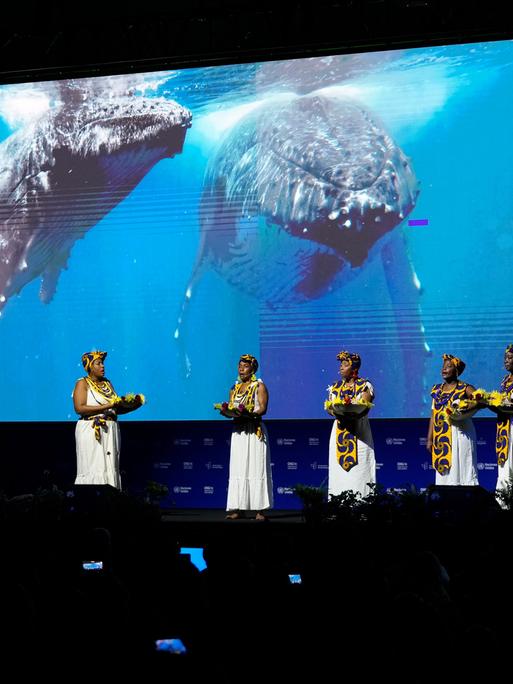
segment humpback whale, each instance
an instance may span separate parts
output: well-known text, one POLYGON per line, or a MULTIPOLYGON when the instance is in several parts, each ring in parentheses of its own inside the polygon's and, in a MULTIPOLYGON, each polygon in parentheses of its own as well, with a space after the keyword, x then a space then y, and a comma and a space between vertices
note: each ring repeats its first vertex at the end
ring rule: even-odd
MULTIPOLYGON (((425 342, 419 302, 420 285, 409 258, 402 223, 415 206, 419 192, 419 184, 410 160, 392 138, 376 115, 356 100, 319 91, 308 94, 268 100, 242 118, 220 142, 206 169, 200 211, 201 235, 198 253, 182 303, 174 336, 178 343, 187 376, 191 374, 191 364, 186 348, 188 311, 198 281, 206 268, 215 270, 228 282, 269 309, 312 301, 330 292, 335 292, 364 269, 370 257, 380 259, 393 311, 401 353, 405 385, 415 393, 408 411, 422 411, 424 365, 430 351, 425 342), (408 317, 403 316, 405 301, 409 309, 408 317)), ((341 294, 340 309, 344 311, 344 298, 341 294)))
POLYGON ((208 262, 230 282, 269 303, 301 301, 318 297, 337 281, 364 263, 373 245, 399 224, 414 206, 418 192, 418 184, 410 162, 373 115, 357 102, 318 94, 295 98, 284 104, 269 103, 244 118, 229 134, 207 169, 202 202, 203 239, 199 260, 208 262), (263 217, 265 225, 255 223, 254 217, 263 217), (248 269, 248 277, 244 278, 242 268, 248 269))
POLYGON ((60 272, 65 267, 73 244, 131 192, 148 171, 161 159, 180 153, 192 118, 191 112, 175 101, 134 95, 128 92, 121 94, 89 91, 70 85, 61 88, 58 103, 34 122, 13 133, 0 144, 0 311, 11 297, 38 276, 42 278, 40 298, 47 303, 54 294, 60 272))
POLYGON ((194 287, 205 267, 212 267, 229 282, 271 305, 284 301, 297 302, 313 299, 340 285, 364 263, 374 245, 401 223, 414 207, 419 190, 417 180, 409 160, 388 134, 378 119, 359 103, 350 99, 315 93, 277 102, 269 101, 244 117, 228 134, 207 167, 201 209, 201 244, 182 307, 175 338, 179 338, 194 287))

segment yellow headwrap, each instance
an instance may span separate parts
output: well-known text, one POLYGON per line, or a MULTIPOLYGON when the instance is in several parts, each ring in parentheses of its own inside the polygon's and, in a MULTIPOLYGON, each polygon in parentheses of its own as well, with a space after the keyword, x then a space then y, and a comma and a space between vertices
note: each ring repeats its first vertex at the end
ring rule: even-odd
POLYGON ((357 370, 361 367, 361 358, 358 354, 347 351, 342 351, 337 354, 337 358, 340 362, 345 361, 349 361, 354 369, 357 370))
POLYGON ((245 354, 240 357, 239 362, 246 362, 251 364, 253 372, 257 372, 259 365, 257 359, 253 356, 249 354, 245 354))
POLYGON ((98 359, 104 360, 107 356, 107 352, 95 350, 96 351, 87 352, 82 355, 82 363, 86 372, 90 373, 89 372, 93 362, 98 359))
POLYGON ((444 361, 448 360, 455 366, 456 372, 458 376, 464 372, 466 365, 461 359, 450 354, 443 354, 443 359, 444 361))

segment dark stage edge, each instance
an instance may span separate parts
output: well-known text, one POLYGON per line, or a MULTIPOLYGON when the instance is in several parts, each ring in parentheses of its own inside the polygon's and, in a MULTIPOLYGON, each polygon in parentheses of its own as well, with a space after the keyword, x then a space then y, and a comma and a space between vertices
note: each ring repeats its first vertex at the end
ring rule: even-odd
POLYGON ((161 509, 161 521, 173 536, 179 539, 182 545, 202 546, 213 538, 226 538, 243 536, 254 537, 297 536, 306 527, 301 510, 274 510, 266 511, 267 521, 255 521, 255 512, 247 512, 244 518, 236 520, 226 520, 227 511, 223 509, 161 509))
POLYGON ((255 512, 250 512, 244 513, 245 517, 235 520, 226 520, 227 511, 223 509, 162 509, 161 514, 161 520, 164 522, 171 522, 220 524, 228 526, 254 524, 260 526, 272 523, 278 523, 295 524, 304 522, 301 510, 275 510, 265 511, 268 521, 259 521, 255 520, 255 512))

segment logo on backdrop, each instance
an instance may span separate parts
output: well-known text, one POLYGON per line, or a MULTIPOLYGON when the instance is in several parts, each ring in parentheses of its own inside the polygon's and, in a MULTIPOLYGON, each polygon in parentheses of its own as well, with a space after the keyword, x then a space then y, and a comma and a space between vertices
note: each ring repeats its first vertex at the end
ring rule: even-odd
POLYGON ((277 487, 277 493, 281 495, 290 495, 294 494, 293 488, 287 487, 277 487))
POLYGON ((289 462, 291 461, 287 462, 287 470, 297 470, 298 468, 298 463, 296 462, 289 462))
POLYGON ((188 495, 191 494, 192 488, 193 487, 187 486, 174 486, 172 491, 176 494, 184 494, 188 495))
POLYGON ((190 438, 178 438, 173 440, 173 444, 176 446, 190 446, 192 439, 190 438))
POLYGON ((193 462, 185 461, 183 463, 183 469, 186 470, 192 470, 193 468, 193 462))
POLYGON ((153 463, 153 468, 159 470, 166 470, 170 468, 171 466, 171 462, 155 462, 157 463, 153 463))
POLYGON ((277 438, 275 443, 279 446, 292 446, 295 444, 296 440, 295 438, 277 438))
POLYGON ((476 467, 480 470, 484 470, 489 471, 497 470, 497 466, 498 467, 496 462, 478 462, 476 467))
POLYGON ((388 437, 384 440, 388 446, 402 446, 406 443, 406 438, 398 437, 388 437))
POLYGON ((214 487, 212 486, 204 486, 203 489, 203 493, 207 495, 213 495, 214 493, 214 487))
POLYGON ((328 468, 328 464, 326 463, 319 463, 316 461, 312 462, 310 464, 311 469, 316 470, 324 469, 327 470, 328 468))
POLYGON ((213 446, 214 444, 214 438, 210 437, 206 437, 204 438, 203 439, 203 446, 213 446))
POLYGON ((308 445, 311 446, 319 446, 320 442, 319 438, 317 437, 309 437, 308 440, 308 445))
POLYGON ((224 465, 220 463, 213 463, 210 461, 205 463, 205 466, 207 470, 213 470, 215 469, 222 470, 224 469, 224 465))
POLYGON ((408 463, 406 462, 397 462, 397 470, 399 471, 403 471, 408 470, 408 463))

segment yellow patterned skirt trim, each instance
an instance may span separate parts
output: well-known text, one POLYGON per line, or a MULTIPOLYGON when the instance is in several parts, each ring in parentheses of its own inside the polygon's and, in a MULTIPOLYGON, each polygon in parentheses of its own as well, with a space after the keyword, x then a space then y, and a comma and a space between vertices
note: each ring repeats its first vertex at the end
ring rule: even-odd
POLYGON ((451 427, 442 408, 434 411, 433 435, 432 458, 432 464, 435 470, 442 475, 447 474, 452 464, 452 442, 451 427))
POLYGON ((496 447, 497 461, 499 466, 504 466, 504 465, 508 459, 510 434, 510 419, 509 417, 502 419, 497 421, 496 440, 496 447))
POLYGON ((356 436, 347 429, 341 425, 341 421, 336 420, 336 443, 337 459, 342 468, 348 473, 358 462, 358 455, 357 440, 356 436))
POLYGON ((101 431, 107 432, 108 428, 107 423, 108 421, 112 421, 116 422, 116 416, 107 416, 103 414, 99 414, 97 415, 83 418, 83 419, 91 422, 95 433, 95 437, 98 442, 101 442, 101 431))

